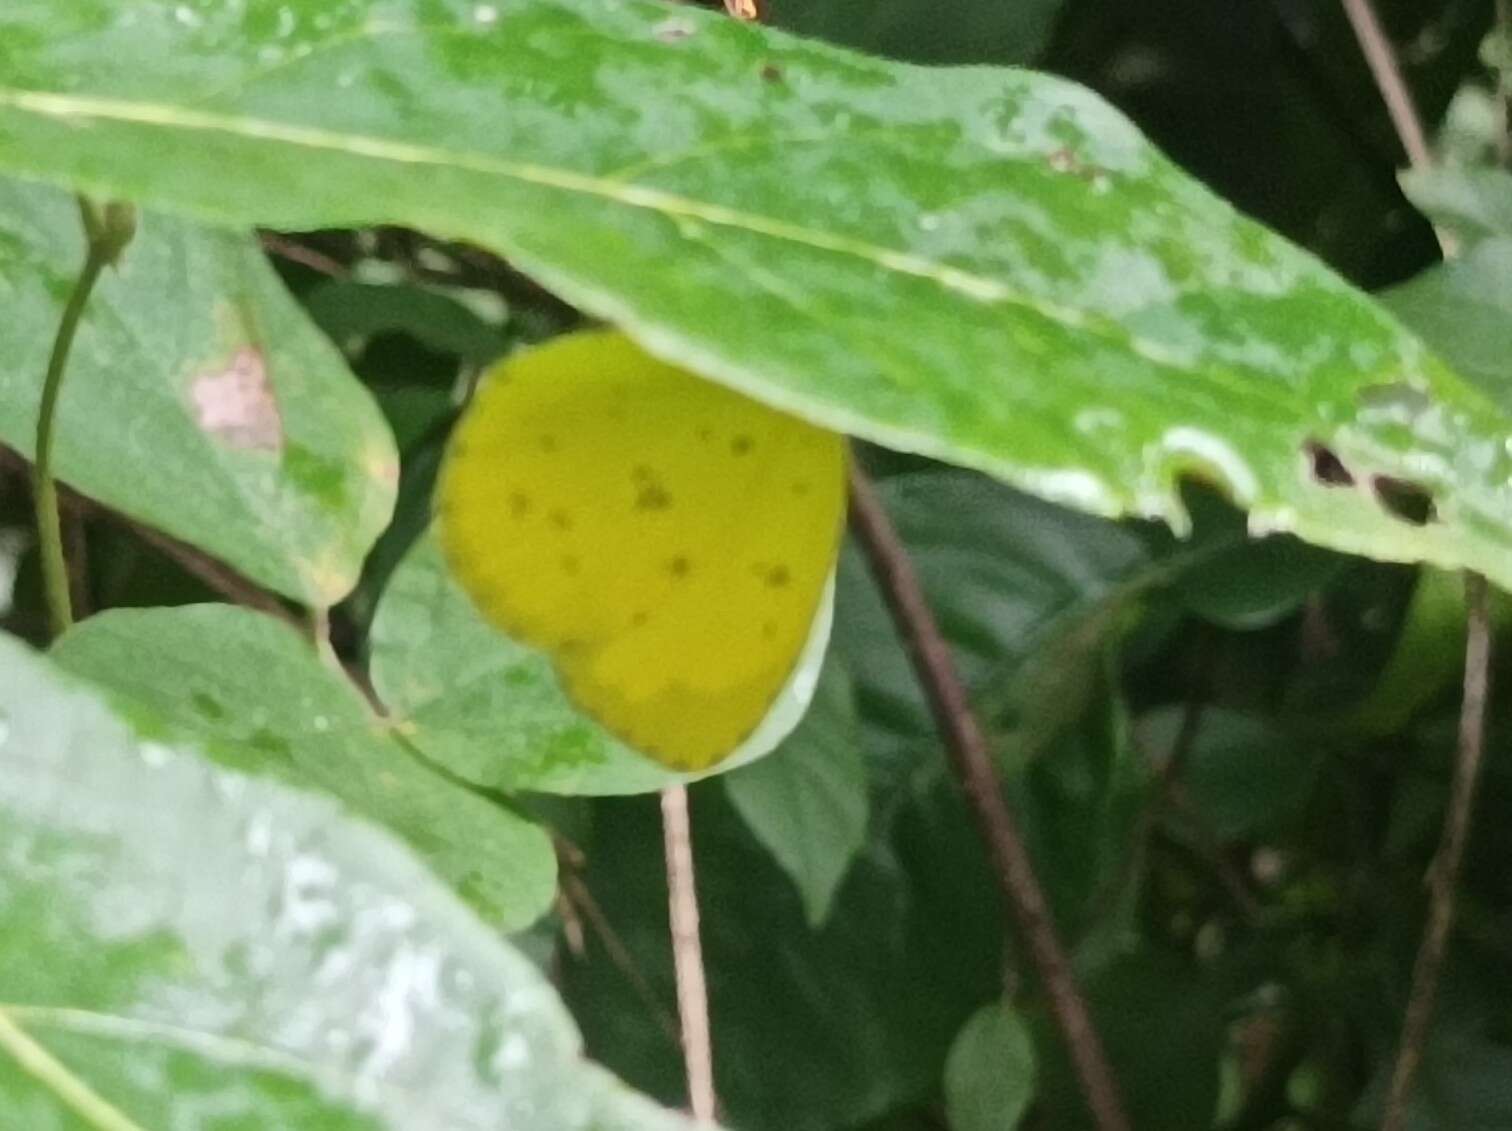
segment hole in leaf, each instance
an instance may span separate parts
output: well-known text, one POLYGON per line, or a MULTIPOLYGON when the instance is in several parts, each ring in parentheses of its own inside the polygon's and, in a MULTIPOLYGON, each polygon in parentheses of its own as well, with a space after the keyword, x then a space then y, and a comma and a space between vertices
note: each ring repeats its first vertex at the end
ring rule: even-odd
POLYGON ((1377 498, 1385 509, 1395 517, 1414 526, 1424 526, 1438 519, 1432 494, 1425 488, 1409 481, 1389 476, 1374 476, 1372 486, 1377 498))
POLYGON ((1339 457, 1331 448, 1316 440, 1309 440, 1302 447, 1309 460, 1312 476, 1317 482, 1330 487, 1346 487, 1355 485, 1355 478, 1339 457))

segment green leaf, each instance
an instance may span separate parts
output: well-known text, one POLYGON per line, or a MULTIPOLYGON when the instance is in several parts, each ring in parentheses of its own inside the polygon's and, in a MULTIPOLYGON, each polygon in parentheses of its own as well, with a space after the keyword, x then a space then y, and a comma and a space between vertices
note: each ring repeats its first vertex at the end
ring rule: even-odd
MULTIPOLYGON (((1318 750, 1252 716, 1211 705, 1201 711, 1180 772, 1192 806, 1204 819, 1203 832, 1227 840, 1276 834, 1301 813, 1313 789, 1322 762, 1318 750)), ((1145 748, 1170 754, 1184 725, 1186 708, 1170 707, 1152 712, 1140 720, 1145 748)))
POLYGON ((1250 512, 1252 530, 1283 531, 1347 552, 1473 568, 1512 587, 1512 419, 1432 358, 1388 313, 1301 251, 1243 217, 1165 159, 1117 112, 1083 87, 1020 70, 922 68, 863 57, 698 11, 633 0, 607 8, 596 0, 354 0, 335 9, 323 0, 250 0, 237 8, 113 0, 8 0, 0 23, 0 167, 238 226, 259 223, 293 229, 397 223, 488 246, 587 312, 617 322, 654 352, 771 403, 881 444, 979 468, 1044 497, 1104 515, 1139 514, 1186 526, 1178 484, 1188 474, 1214 480, 1250 512), (1323 452, 1347 469, 1348 483, 1318 474, 1323 452))
POLYGON ((303 299, 310 316, 334 340, 352 354, 376 335, 395 333, 407 334, 437 353, 452 354, 475 365, 484 365, 504 354, 506 337, 456 297, 451 288, 399 283, 386 284, 332 278, 314 286, 303 299))
POLYGON ((0 1123, 29 1130, 214 1131, 256 1127, 307 1131, 485 1131, 678 1131, 689 1123, 646 1102, 582 1059, 575 1026, 543 977, 431 877, 400 844, 324 799, 219 767, 134 732, 88 692, 7 636, 0 642, 0 962, 0 1123))
POLYGON ((1507 226, 1504 233, 1476 244, 1460 257, 1428 269, 1410 281, 1383 293, 1382 300, 1462 373, 1502 406, 1512 406, 1512 175, 1508 179, 1507 226))
POLYGON ((809 925, 818 927, 825 920, 839 883, 864 842, 868 815, 867 779, 858 737, 856 714, 849 677, 836 659, 824 667, 811 708, 792 733, 772 754, 723 778, 730 801, 757 839, 763 843, 797 886, 809 925))
MULTIPOLYGON (((1155 553, 1134 528, 1093 519, 1042 502, 976 474, 948 469, 897 475, 879 483, 879 492, 906 546, 960 670, 986 722, 1015 738, 1019 751, 1031 754, 1081 711, 1100 674, 1101 648, 1138 597, 1174 573, 1186 544, 1173 555, 1155 553)), ((879 760, 912 763, 919 749, 938 746, 937 731, 906 650, 861 555, 850 545, 841 564, 834 640, 854 680, 869 749, 879 760)))
POLYGON ((627 748, 576 709, 564 695, 548 657, 510 639, 484 622, 446 569, 433 538, 425 537, 405 557, 381 595, 370 636, 371 676, 379 699, 416 748, 465 780, 497 789, 569 793, 628 793, 652 791, 681 779, 627 748))
MULTIPOLYGON (((84 315, 60 401, 56 455, 58 478, 108 506, 203 548, 259 583, 310 605, 331 606, 352 588, 364 557, 391 513, 398 469, 393 440, 379 413, 336 351, 311 325, 248 237, 200 229, 168 216, 147 212, 123 261, 103 276, 84 315)), ((0 282, 7 314, 0 322, 0 441, 30 456, 43 375, 62 306, 84 254, 78 207, 64 192, 0 180, 0 282)))
POLYGON ((1309 595, 1326 586, 1351 560, 1282 534, 1252 540, 1245 537, 1243 517, 1209 495, 1192 499, 1196 525, 1188 559, 1171 589, 1182 607, 1220 626, 1241 632, 1269 626, 1298 610, 1309 595))
POLYGON ((237 770, 264 774, 333 794, 354 811, 386 826, 405 840, 500 930, 526 927, 549 907, 554 896, 555 858, 547 833, 502 806, 451 781, 418 758, 399 727, 374 714, 352 685, 289 628, 262 615, 222 604, 166 609, 109 611, 82 622, 54 647, 59 665, 109 691, 126 710, 145 712, 172 742, 202 742, 210 754, 237 770))
POLYGON ((1438 226, 1471 243, 1490 236, 1512 234, 1512 174, 1495 168, 1468 168, 1439 167, 1426 169, 1402 171, 1399 178, 1404 192, 1416 207, 1438 226))
POLYGON ((793 678, 752 741, 703 775, 675 774, 640 755, 598 726, 568 699, 547 656, 509 638, 483 621, 445 566, 433 538, 425 537, 405 557, 382 594, 371 630, 372 681, 382 703, 415 747, 457 776, 486 788, 570 794, 625 794, 657 790, 669 784, 728 771, 769 752, 773 744, 759 741, 770 723, 781 723, 806 710, 828 637, 830 612, 822 611, 793 678))
POLYGON ((1030 1030, 1009 1004, 999 1002, 982 1008, 965 1024, 952 1047, 945 1067, 944 1086, 946 1108, 952 1131, 1014 1131, 1035 1094, 1036 1063, 1030 1030))

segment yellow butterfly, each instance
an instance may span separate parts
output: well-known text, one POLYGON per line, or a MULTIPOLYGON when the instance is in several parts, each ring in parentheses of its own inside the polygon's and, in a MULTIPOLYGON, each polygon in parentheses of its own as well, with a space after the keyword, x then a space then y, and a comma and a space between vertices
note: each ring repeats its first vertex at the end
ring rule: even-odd
POLYGON ((819 613, 838 553, 846 500, 844 439, 656 359, 614 330, 573 333, 505 360, 488 373, 453 436, 438 484, 439 538, 451 568, 485 618, 515 638, 550 653, 572 700, 627 744, 672 769, 699 770, 725 759, 762 722, 796 666, 819 613))

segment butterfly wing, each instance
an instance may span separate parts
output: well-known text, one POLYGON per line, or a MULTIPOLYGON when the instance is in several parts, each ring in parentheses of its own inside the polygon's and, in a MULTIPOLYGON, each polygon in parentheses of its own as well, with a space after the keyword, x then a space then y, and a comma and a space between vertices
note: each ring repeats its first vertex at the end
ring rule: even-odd
POLYGON ((551 653, 575 702, 628 744, 677 769, 701 769, 737 748, 766 713, 798 661, 837 555, 845 501, 843 439, 648 356, 617 331, 593 331, 565 337, 504 362, 489 375, 455 434, 439 485, 442 544, 458 577, 485 616, 512 635, 551 653))

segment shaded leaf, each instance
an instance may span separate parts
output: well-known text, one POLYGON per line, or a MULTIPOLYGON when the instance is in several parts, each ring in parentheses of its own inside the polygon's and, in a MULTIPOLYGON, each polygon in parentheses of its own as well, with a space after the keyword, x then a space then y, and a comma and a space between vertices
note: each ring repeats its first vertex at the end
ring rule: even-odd
POLYGON ((1014 1131, 1035 1094, 1036 1061, 1030 1031, 1018 1014, 1007 1003, 992 1003, 971 1016, 952 1045, 945 1069, 944 1086, 946 1109, 952 1131, 1014 1131))
POLYGON ((1427 270, 1414 279, 1382 294, 1382 300, 1461 372, 1502 405, 1512 405, 1512 174, 1507 176, 1509 215, 1504 233, 1473 246, 1460 257, 1427 270))
MULTIPOLYGON (((259 583, 311 605, 331 606, 353 587, 363 558, 391 513, 398 472, 393 441, 374 405, 330 344, 314 329, 248 237, 198 229, 172 217, 147 212, 123 261, 103 276, 84 316, 60 399, 55 469, 62 481, 132 517, 203 548, 259 583)), ((0 322, 0 441, 30 456, 43 375, 64 300, 85 254, 77 206, 67 193, 0 180, 0 283, 7 314, 0 322)))
POLYGON ((1512 235, 1512 173, 1493 168, 1436 167, 1427 169, 1407 170, 1400 174, 1402 188, 1412 203, 1437 225, 1472 243, 1485 237, 1512 235))
POLYGON ((1472 568, 1512 586, 1512 418, 1452 375, 1381 308, 1301 251, 1241 216, 1163 158, 1122 116, 1084 88, 1020 70, 918 68, 859 56, 701 12, 634 0, 607 9, 593 0, 524 0, 518 3, 251 0, 239 9, 106 0, 10 0, 0 19, 0 166, 242 226, 257 223, 292 229, 398 223, 490 246, 574 304, 618 323, 657 354, 819 422, 889 446, 979 468, 1050 499, 1104 515, 1139 514, 1186 527, 1178 482, 1189 474, 1215 482, 1250 512, 1254 531, 1284 531, 1347 552, 1472 568), (1352 488, 1317 478, 1308 446, 1323 446, 1351 472, 1352 488), (1430 505, 1420 518, 1392 501, 1399 484, 1430 505))
MULTIPOLYGON (((879 483, 879 491, 917 569, 935 615, 951 644, 962 676, 988 722, 1017 737, 1023 751, 1040 746, 1067 721, 1078 717, 1100 674, 1103 643, 1117 632, 1120 617, 1147 590, 1174 574, 1178 560, 1154 552, 1136 530, 1058 508, 974 474, 942 469, 896 476, 879 483)), ((869 749, 878 759, 911 761, 919 748, 937 746, 937 732, 908 655, 862 556, 849 545, 841 563, 834 642, 853 677, 869 749)))
POLYGON ((459 300, 447 288, 401 283, 388 284, 341 279, 324 281, 311 288, 303 300, 310 315, 332 339, 353 354, 375 336, 390 333, 405 333, 438 353, 454 355, 477 366, 497 359, 504 351, 506 339, 503 333, 459 300))
MULTIPOLYGON (((408 553, 381 596, 371 631, 372 678, 380 699, 415 747, 457 776, 489 788, 571 794, 621 794, 652 791, 674 782, 726 772, 771 751, 752 743, 701 775, 675 774, 635 752, 582 713, 564 693, 549 657, 509 638, 485 622, 447 570, 433 538, 425 537, 408 553)), ((799 684, 818 675, 831 618, 827 595, 795 673, 769 712, 762 733, 778 718, 802 714, 810 698, 799 684)))
POLYGON ((837 886, 865 840, 868 812, 867 783, 849 677, 838 661, 832 660, 824 667, 811 707, 793 732, 772 754, 723 778, 730 801, 757 839, 764 844, 798 887, 809 924, 818 927, 826 918, 837 886))
POLYGON ((431 877, 397 842, 325 800, 215 766, 186 751, 148 740, 109 713, 94 693, 72 683, 10 638, 0 639, 0 1004, 0 1122, 29 1129, 171 1127, 184 1131, 253 1127, 316 1131, 497 1131, 676 1131, 691 1125, 641 1099, 581 1059, 575 1026, 543 977, 431 877), (114 1123, 79 1111, 91 1099, 120 1115, 114 1123))
POLYGON ((126 711, 145 710, 171 742, 202 742, 213 756, 237 770, 268 775, 333 794, 354 811, 387 826, 404 839, 494 925, 507 931, 528 925, 549 907, 554 896, 555 859, 547 833, 498 804, 470 792, 429 767, 408 747, 403 731, 376 715, 344 677, 323 664, 309 644, 284 625, 243 609, 218 604, 169 609, 108 611, 79 624, 54 647, 59 665, 109 691, 126 711))

